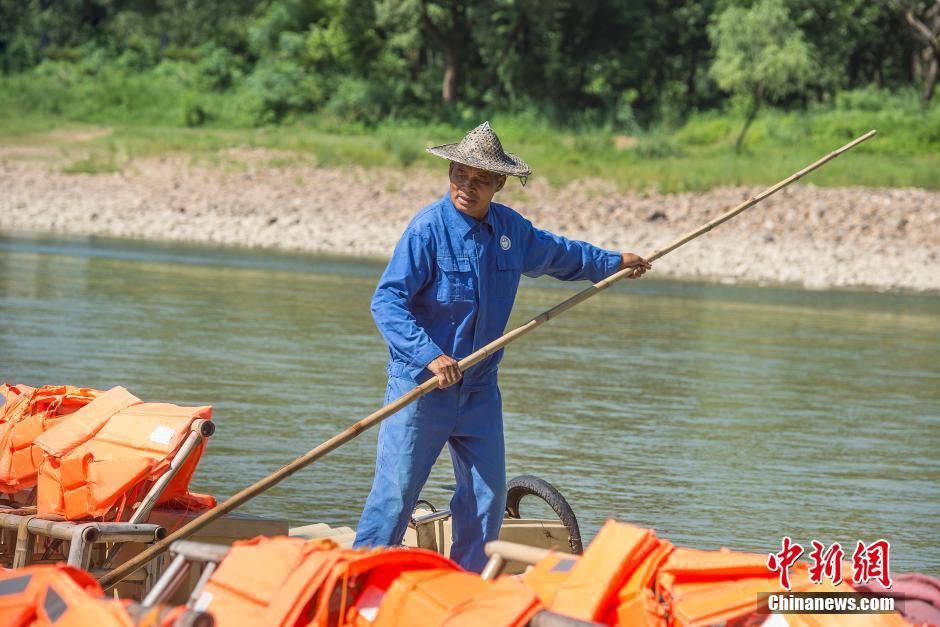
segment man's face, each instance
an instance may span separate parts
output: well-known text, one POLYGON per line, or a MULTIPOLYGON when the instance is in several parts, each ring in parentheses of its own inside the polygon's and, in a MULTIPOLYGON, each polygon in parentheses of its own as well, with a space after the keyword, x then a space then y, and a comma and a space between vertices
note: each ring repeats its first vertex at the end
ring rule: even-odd
POLYGON ((449 170, 450 188, 451 199, 457 209, 474 217, 482 219, 486 214, 493 196, 504 186, 507 177, 492 172, 454 162, 451 162, 449 170))

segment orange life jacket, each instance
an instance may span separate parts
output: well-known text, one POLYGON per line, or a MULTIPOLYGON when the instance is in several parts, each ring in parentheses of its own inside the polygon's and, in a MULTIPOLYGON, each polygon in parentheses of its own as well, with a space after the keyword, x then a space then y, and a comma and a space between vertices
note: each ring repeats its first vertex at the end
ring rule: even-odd
POLYGON ((298 538, 278 537, 258 537, 251 540, 235 542, 228 554, 209 579, 195 605, 195 609, 212 613, 219 627, 233 627, 253 625, 279 626, 355 624, 364 608, 366 616, 372 616, 374 600, 383 598, 386 589, 405 571, 435 569, 459 570, 458 566, 439 554, 419 549, 381 549, 373 551, 342 549, 327 540, 306 541, 298 538))
POLYGON ((283 537, 260 538, 236 542, 208 581, 195 605, 195 609, 212 613, 219 627, 239 627, 243 625, 269 625, 273 627, 292 627, 296 625, 376 627, 438 625, 458 627, 480 625, 513 627, 527 624, 532 615, 543 607, 536 596, 516 578, 504 578, 494 582, 481 580, 478 575, 462 571, 455 563, 436 553, 419 549, 392 548, 371 550, 341 549, 328 540, 310 541, 283 537))
POLYGON ((288 579, 314 581, 337 559, 333 553, 319 549, 323 547, 332 548, 332 543, 320 544, 297 538, 278 537, 270 538, 260 536, 250 540, 235 542, 225 558, 213 573, 195 604, 195 609, 211 612, 219 626, 260 625, 276 626, 290 624, 289 619, 298 615, 303 606, 296 608, 295 604, 309 603, 310 599, 302 600, 286 594, 287 588, 296 589, 297 583, 287 586, 288 579))
POLYGON ((486 581, 470 573, 449 569, 430 569, 403 573, 385 591, 373 592, 369 590, 364 591, 359 603, 360 625, 373 625, 377 627, 394 627, 400 625, 419 625, 423 623, 439 624, 451 609, 478 594, 486 587, 486 581))
POLYGON ((30 566, 20 569, 0 572, 0 625, 7 627, 45 626, 50 625, 60 627, 93 625, 97 627, 133 627, 133 623, 120 602, 101 599, 103 593, 96 580, 83 571, 63 564, 30 566))
MULTIPOLYGON (((403 573, 395 580, 379 603, 374 622, 368 619, 372 616, 360 609, 357 622, 348 621, 358 627, 423 627, 427 626, 472 627, 483 625, 490 627, 520 627, 528 624, 532 617, 545 607, 534 593, 517 577, 501 577, 494 581, 484 581, 476 574, 449 570, 434 569, 403 573)), ((362 596, 368 597, 368 590, 362 596)))
POLYGON ((633 573, 660 544, 654 531, 624 524, 610 520, 601 529, 582 557, 554 554, 541 562, 522 577, 526 583, 552 611, 586 621, 599 621, 614 609, 619 601, 618 593, 633 573))
POLYGON ((35 389, 24 384, 15 384, 2 383, 0 386, 0 410, 0 416, 5 410, 5 404, 22 396, 27 396, 35 389))
POLYGON ((665 624, 666 620, 664 608, 653 592, 653 585, 662 566, 675 549, 671 542, 661 539, 657 547, 651 551, 629 577, 618 593, 617 605, 604 621, 608 624, 661 626, 665 624))
MULTIPOLYGON (((360 551, 340 549, 342 557, 330 571, 321 588, 319 605, 310 624, 325 627, 336 625, 368 625, 372 623, 371 617, 376 614, 376 608, 385 606, 385 592, 405 575, 434 571, 466 575, 473 579, 480 579, 477 575, 462 572, 454 562, 434 552, 418 549, 384 548, 370 551, 360 551), (341 609, 337 617, 331 605, 338 598, 341 609)), ((403 625, 408 622, 398 622, 403 625)))
POLYGON ((45 386, 34 389, 27 386, 3 384, 0 388, 0 393, 6 399, 0 411, 0 492, 11 493, 34 487, 37 481, 38 468, 43 458, 43 453, 34 443, 37 437, 89 403, 101 393, 97 390, 67 386, 45 386))
POLYGON ((144 608, 135 604, 105 597, 97 581, 84 571, 62 564, 44 564, 13 570, 0 570, 0 625, 7 627, 71 627, 172 627, 177 624, 194 624, 185 620, 192 619, 194 613, 184 606, 178 607, 157 606, 144 608))
POLYGON ((571 571, 580 559, 578 555, 563 553, 550 553, 549 555, 523 573, 521 577, 527 588, 533 591, 546 606, 551 606, 558 590, 570 575, 571 571))
MULTIPOLYGON (((655 584, 656 593, 675 625, 691 625, 719 623, 751 615, 762 607, 761 594, 780 591, 779 578, 767 569, 765 555, 731 552, 725 549, 718 551, 704 551, 682 548, 674 550, 660 569, 655 584)), ((791 584, 794 590, 803 589, 809 582, 805 564, 796 564, 791 570, 791 584)))
MULTIPOLYGON (((211 419, 211 407, 190 408, 160 403, 144 403, 120 386, 110 390, 83 407, 72 416, 36 438, 35 443, 47 455, 40 467, 37 495, 38 514, 58 514, 69 520, 104 517, 113 509, 126 502, 133 503, 168 467, 196 419, 211 419)), ((187 488, 205 446, 204 439, 163 492, 158 505, 187 497, 187 488)))

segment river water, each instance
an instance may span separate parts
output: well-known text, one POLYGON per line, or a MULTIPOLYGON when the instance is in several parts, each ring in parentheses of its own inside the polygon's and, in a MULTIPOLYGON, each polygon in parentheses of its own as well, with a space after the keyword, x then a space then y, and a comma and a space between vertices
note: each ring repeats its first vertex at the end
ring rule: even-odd
MULTIPOLYGON (((570 500, 589 539, 608 516, 653 528, 679 545, 769 552, 778 550, 784 534, 807 547, 812 539, 842 543, 848 556, 857 541, 890 540, 892 569, 940 572, 940 296, 716 285, 649 278, 615 287, 510 346, 501 369, 509 476, 531 473, 553 482, 570 500)), ((63 383, 101 388, 122 385, 146 400, 213 405, 217 428, 192 487, 224 497, 260 478, 379 407, 384 396, 385 347, 371 320, 369 302, 382 262, 114 240, 0 235, 0 379, 32 384, 63 383)), ((324 522, 354 526, 372 478, 376 430, 372 430, 245 507, 248 512, 288 517, 293 523, 324 522)), ((577 286, 541 278, 523 282, 511 324, 518 324, 570 295, 577 286)), ((422 496, 446 507, 453 469, 443 453, 422 496)), ((542 510, 524 500, 523 514, 542 510)))

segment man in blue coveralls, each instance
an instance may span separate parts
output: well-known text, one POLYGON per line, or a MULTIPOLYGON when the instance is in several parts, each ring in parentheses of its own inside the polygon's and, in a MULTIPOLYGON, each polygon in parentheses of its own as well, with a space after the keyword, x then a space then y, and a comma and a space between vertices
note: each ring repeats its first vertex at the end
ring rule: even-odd
POLYGON ((505 507, 506 489, 501 397, 496 381, 502 349, 462 374, 457 362, 504 333, 522 273, 532 277, 547 274, 563 280, 600 280, 625 267, 635 268, 630 278, 640 277, 651 265, 635 254, 610 251, 539 230, 511 208, 490 201, 509 176, 527 177, 532 172, 524 161, 506 152, 487 122, 470 132, 460 143, 428 148, 431 153, 449 160, 450 189, 441 199, 423 209, 410 223, 397 245, 372 299, 372 315, 390 350, 386 404, 403 395, 431 376, 438 377, 439 387, 385 420, 380 427, 374 482, 359 523, 354 546, 399 546, 422 488, 445 442, 449 445, 457 486, 450 504, 453 517, 451 558, 467 570, 480 571, 485 564, 484 544, 498 537, 505 507))

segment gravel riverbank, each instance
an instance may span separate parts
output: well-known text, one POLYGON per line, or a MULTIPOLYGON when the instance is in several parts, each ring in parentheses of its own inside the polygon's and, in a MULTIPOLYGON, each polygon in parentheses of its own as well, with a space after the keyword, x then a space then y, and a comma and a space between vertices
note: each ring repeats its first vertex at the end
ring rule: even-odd
MULTIPOLYGON (((0 150, 0 229, 201 242, 304 251, 387 257, 411 216, 446 190, 445 163, 439 170, 409 169, 320 168, 309 166, 270 167, 271 151, 231 150, 227 156, 241 164, 235 171, 215 165, 195 165, 187 158, 137 159, 115 174, 65 174, 46 159, 34 159, 0 150)), ((655 264, 655 274, 708 279, 795 283, 814 288, 860 286, 887 289, 940 290, 940 192, 917 189, 820 188, 796 184, 655 264)), ((707 192, 667 195, 618 192, 614 186, 600 181, 581 181, 556 189, 537 179, 524 188, 513 179, 496 199, 517 209, 542 228, 607 247, 647 254, 758 192, 759 188, 719 188, 707 192)))

